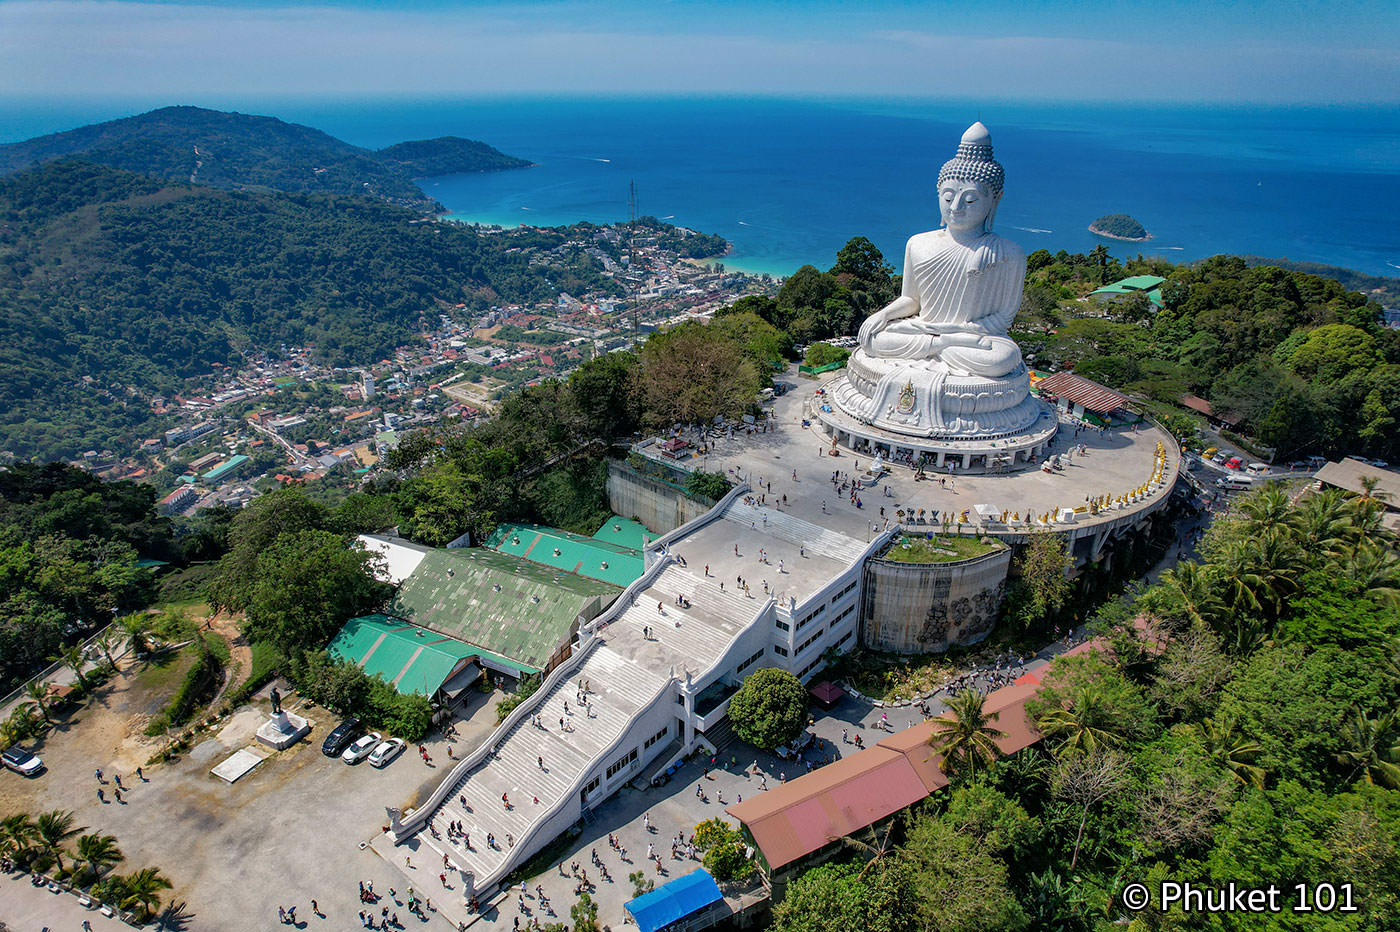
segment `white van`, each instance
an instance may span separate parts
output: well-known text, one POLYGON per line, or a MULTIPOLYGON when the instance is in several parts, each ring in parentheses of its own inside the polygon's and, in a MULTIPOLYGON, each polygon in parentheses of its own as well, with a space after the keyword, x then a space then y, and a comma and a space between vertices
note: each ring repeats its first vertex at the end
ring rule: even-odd
POLYGON ((1267 464, 1259 463, 1249 463, 1245 469, 1246 473, 1252 476, 1264 476, 1269 472, 1270 468, 1267 464))
POLYGON ((1254 488, 1255 484, 1255 480, 1252 476, 1235 474, 1216 479, 1216 485, 1222 489, 1231 490, 1249 490, 1254 488))

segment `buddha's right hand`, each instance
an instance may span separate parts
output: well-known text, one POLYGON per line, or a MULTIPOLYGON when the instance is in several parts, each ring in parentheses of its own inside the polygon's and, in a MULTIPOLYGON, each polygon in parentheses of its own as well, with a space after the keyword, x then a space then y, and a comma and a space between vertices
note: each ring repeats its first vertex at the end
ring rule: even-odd
POLYGON ((862 324, 858 332, 858 339, 861 347, 870 352, 874 336, 888 324, 887 308, 872 313, 862 324))

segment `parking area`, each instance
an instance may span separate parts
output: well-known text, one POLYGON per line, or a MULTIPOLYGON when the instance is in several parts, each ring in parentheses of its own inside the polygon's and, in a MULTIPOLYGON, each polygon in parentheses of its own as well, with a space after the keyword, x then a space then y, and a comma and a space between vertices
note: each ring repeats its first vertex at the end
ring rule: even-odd
MULTIPOLYGON (((472 720, 457 723, 457 738, 447 743, 440 733, 424 742, 433 764, 424 763, 413 746, 385 769, 346 764, 321 754, 320 743, 338 719, 322 708, 303 708, 283 683, 284 706, 314 722, 312 734, 285 752, 273 752, 250 773, 231 785, 208 772, 237 749, 248 746, 271 706, 263 697, 235 713, 217 731, 173 762, 143 769, 144 780, 134 774, 153 749, 138 738, 148 714, 141 667, 126 667, 90 704, 71 714, 38 748, 48 770, 31 780, 9 772, 0 775, 0 816, 58 809, 74 810, 78 826, 115 836, 126 859, 116 870, 123 873, 154 865, 174 882, 165 902, 183 903, 187 928, 239 930, 274 926, 280 907, 297 906, 297 927, 353 928, 360 910, 358 881, 372 882, 377 892, 403 886, 403 875, 364 846, 387 825, 386 806, 410 807, 430 791, 450 764, 448 743, 459 757, 490 734, 500 694, 473 694, 468 707, 472 720), (126 790, 120 803, 114 799, 114 775, 120 774, 126 790), (98 799, 97 768, 103 769, 105 802, 98 799), (321 914, 311 911, 314 898, 321 914)), ((431 910, 420 919, 386 898, 375 909, 388 905, 406 927, 447 923, 431 910)), ((43 910, 56 927, 67 928, 74 904, 65 894, 43 910)))

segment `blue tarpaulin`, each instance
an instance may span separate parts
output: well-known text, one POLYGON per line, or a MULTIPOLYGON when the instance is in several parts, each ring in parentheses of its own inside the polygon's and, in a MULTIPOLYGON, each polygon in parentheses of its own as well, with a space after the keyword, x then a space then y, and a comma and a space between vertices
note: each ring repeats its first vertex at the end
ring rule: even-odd
POLYGON ((723 898, 715 881, 707 871, 701 869, 685 875, 628 902, 625 907, 636 921, 639 932, 654 932, 723 898))

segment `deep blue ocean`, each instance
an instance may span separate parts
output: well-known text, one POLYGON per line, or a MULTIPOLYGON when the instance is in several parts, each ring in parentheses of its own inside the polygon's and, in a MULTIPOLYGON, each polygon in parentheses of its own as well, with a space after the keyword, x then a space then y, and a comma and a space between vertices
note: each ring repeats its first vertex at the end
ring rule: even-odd
MULTIPOLYGON (((479 139, 538 164, 529 170, 428 179, 422 185, 458 218, 491 223, 544 225, 627 219, 629 182, 636 182, 640 212, 727 238, 735 245, 728 266, 785 275, 807 262, 827 268, 846 239, 865 234, 898 266, 907 236, 939 225, 934 192, 938 167, 952 155, 962 131, 978 117, 987 124, 1008 179, 996 229, 1028 249, 1088 251, 1100 241, 1085 229, 1100 214, 1131 213, 1155 235, 1147 244, 1107 243, 1114 255, 1157 254, 1178 261, 1227 252, 1316 261, 1383 275, 1400 275, 1400 107, 1304 108, 846 100, 830 101, 725 98, 627 99, 342 100, 285 98, 259 101, 198 101, 205 106, 267 114, 316 127, 357 145, 378 147, 409 139, 456 135, 479 139)), ((181 101, 35 103, 0 99, 0 142, 9 142, 181 101)))

